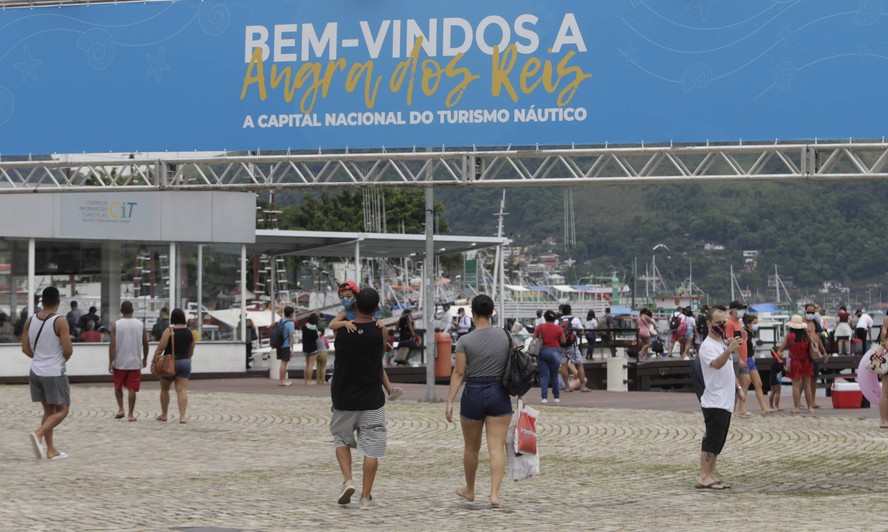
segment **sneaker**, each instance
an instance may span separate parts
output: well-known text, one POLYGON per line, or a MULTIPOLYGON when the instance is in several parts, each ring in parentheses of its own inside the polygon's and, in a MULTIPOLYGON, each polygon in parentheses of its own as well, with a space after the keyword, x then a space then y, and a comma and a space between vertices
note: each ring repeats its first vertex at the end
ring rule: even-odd
POLYGON ((560 398, 555 398, 554 401, 556 403, 560 403, 560 398))
POLYGON ((377 505, 376 500, 371 497, 370 499, 366 499, 362 497, 359 504, 360 504, 359 508, 363 510, 375 508, 377 505))
POLYGON ((345 481, 342 486, 342 490, 337 501, 341 505, 349 504, 352 496, 355 492, 355 487, 353 481, 345 481))
POLYGON ((403 393, 403 389, 400 387, 394 387, 388 397, 389 402, 390 401, 394 401, 401 397, 403 393))
POLYGON ((542 404, 547 404, 548 402, 548 400, 544 398, 541 401, 542 404))

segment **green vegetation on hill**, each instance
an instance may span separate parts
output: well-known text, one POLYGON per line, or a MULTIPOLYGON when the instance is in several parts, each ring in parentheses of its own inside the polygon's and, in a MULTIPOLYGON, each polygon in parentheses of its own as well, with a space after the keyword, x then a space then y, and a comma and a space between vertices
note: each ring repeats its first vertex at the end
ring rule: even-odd
MULTIPOLYGON (((767 290, 767 277, 777 266, 782 276, 794 278, 798 296, 813 292, 829 279, 846 285, 880 281, 888 263, 888 252, 877 230, 884 205, 888 205, 888 184, 877 182, 814 182, 775 183, 612 186, 574 186, 574 199, 577 245, 572 251, 564 249, 564 189, 560 187, 532 187, 507 190, 505 231, 518 245, 529 246, 532 252, 552 251, 577 260, 575 275, 616 273, 629 281, 634 257, 638 259, 639 275, 643 275, 644 264, 651 261, 652 247, 663 243, 670 251, 658 251, 657 264, 664 278, 673 288, 686 278, 692 261, 694 282, 718 300, 730 295, 729 270, 732 264, 741 287, 761 292, 767 290), (757 269, 745 271, 742 250, 758 250, 757 269), (706 251, 701 247, 706 243, 724 245, 724 251, 706 251), (548 237, 555 240, 555 246, 544 243, 548 237)), ((470 194, 453 189, 437 191, 435 197, 445 205, 445 218, 455 234, 494 234, 502 190, 480 189, 470 194)))

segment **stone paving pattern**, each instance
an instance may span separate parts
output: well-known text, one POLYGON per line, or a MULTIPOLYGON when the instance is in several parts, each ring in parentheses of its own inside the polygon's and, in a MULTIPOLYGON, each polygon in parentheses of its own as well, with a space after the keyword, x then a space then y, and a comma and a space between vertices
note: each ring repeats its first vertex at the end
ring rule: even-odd
MULTIPOLYGON (((405 398, 387 406, 389 442, 374 491, 382 507, 359 511, 356 496, 347 508, 336 504, 340 479, 329 432, 330 403, 325 386, 277 388, 264 381, 260 393, 222 392, 192 380, 188 424, 154 422, 159 407, 156 383, 146 383, 137 403, 138 423, 112 419, 116 409, 111 385, 73 385, 71 414, 56 433, 57 446, 71 457, 55 463, 34 459, 27 435, 39 418, 39 405, 30 403, 27 386, 0 386, 0 472, 0 527, 4 530, 173 530, 209 528, 244 530, 649 530, 654 529, 707 530, 721 529, 888 530, 888 513, 882 508, 888 484, 884 469, 888 431, 879 430, 872 410, 813 416, 778 415, 733 421, 729 440, 719 463, 720 476, 734 487, 722 492, 694 490, 704 423, 692 395, 646 393, 653 407, 660 396, 685 402, 680 409, 594 408, 595 402, 607 393, 570 394, 570 400, 592 406, 543 405, 539 424, 542 476, 520 482, 504 481, 501 510, 490 510, 484 503, 489 485, 488 461, 481 459, 476 503, 461 502, 453 493, 462 480, 462 439, 458 424, 446 423, 443 405, 415 400, 424 396, 424 386, 409 387, 405 398)), ((360 456, 355 458, 355 477, 360 487, 360 456)))

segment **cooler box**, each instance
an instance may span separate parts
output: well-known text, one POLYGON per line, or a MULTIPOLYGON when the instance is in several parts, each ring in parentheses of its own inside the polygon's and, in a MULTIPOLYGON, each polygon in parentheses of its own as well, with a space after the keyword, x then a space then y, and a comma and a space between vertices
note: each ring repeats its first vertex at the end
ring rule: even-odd
POLYGON ((854 382, 849 382, 843 379, 835 379, 832 384, 831 393, 833 408, 839 409, 842 408, 861 408, 863 396, 858 383, 854 382))

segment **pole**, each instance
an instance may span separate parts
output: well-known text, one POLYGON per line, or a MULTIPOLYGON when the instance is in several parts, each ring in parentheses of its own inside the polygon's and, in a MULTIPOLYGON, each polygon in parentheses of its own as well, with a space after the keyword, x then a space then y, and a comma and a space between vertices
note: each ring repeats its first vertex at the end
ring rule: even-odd
POLYGON ((734 266, 730 265, 730 272, 731 294, 731 301, 735 301, 734 280, 733 267, 734 266))
POLYGON ((433 187, 427 187, 425 191, 425 234, 426 240, 425 257, 423 263, 424 296, 423 307, 423 319, 425 327, 425 336, 424 342, 426 355, 425 359, 426 365, 427 401, 432 402, 437 400, 435 390, 435 368, 434 355, 436 347, 434 336, 433 317, 432 313, 434 305, 433 284, 435 254, 434 253, 434 212, 433 187))
POLYGON ((202 324, 202 310, 203 284, 203 277, 202 273, 203 267, 203 244, 199 244, 198 247, 197 281, 197 325, 200 336, 203 337, 202 324))
MULTIPOLYGON (((35 313, 35 295, 36 288, 35 284, 36 252, 36 242, 34 238, 30 238, 28 242, 28 269, 27 273, 28 277, 28 300, 27 305, 29 317, 35 313)), ((11 291, 15 291, 14 285, 10 285, 11 291)))
POLYGON ((246 244, 241 244, 240 263, 241 267, 240 272, 241 309, 240 316, 240 339, 246 339, 246 301, 247 282, 246 278, 247 252, 246 244))

